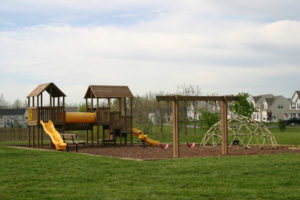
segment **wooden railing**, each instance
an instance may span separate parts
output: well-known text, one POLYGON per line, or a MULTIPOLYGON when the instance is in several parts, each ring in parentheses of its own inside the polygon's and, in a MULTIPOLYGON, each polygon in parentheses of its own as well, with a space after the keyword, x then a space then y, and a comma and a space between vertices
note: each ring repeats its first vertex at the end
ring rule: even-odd
POLYGON ((132 130, 132 117, 128 116, 122 116, 122 131, 125 132, 131 132, 132 130))
POLYGON ((39 108, 35 107, 31 107, 29 108, 28 109, 28 125, 35 126, 33 125, 38 125, 40 120, 44 120, 42 121, 47 122, 50 120, 52 120, 54 124, 63 124, 65 120, 65 116, 64 109, 63 107, 41 107, 39 108))
POLYGON ((110 127, 114 129, 118 128, 122 128, 122 126, 121 113, 119 112, 110 112, 110 127))
POLYGON ((96 112, 96 116, 97 116, 96 120, 98 125, 109 125, 110 119, 110 117, 109 108, 98 108, 96 112))

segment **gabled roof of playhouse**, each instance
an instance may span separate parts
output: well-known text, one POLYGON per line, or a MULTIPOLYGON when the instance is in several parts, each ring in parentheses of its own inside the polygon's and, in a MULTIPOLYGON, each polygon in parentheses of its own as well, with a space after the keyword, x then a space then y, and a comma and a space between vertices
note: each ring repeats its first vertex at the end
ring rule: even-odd
POLYGON ((114 86, 96 85, 90 85, 84 97, 85 98, 117 98, 130 97, 134 97, 130 90, 128 86, 114 86))
POLYGON ((39 95, 45 91, 46 91, 53 97, 65 97, 66 95, 53 83, 44 83, 46 84, 41 84, 37 86, 38 87, 34 89, 27 97, 39 96, 39 95))

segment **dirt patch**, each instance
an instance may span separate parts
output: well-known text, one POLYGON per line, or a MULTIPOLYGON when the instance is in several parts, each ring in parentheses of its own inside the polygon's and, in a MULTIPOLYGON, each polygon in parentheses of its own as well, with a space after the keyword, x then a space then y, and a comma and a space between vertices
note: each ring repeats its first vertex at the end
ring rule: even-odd
MULTIPOLYGON (((168 159, 173 158, 172 145, 167 150, 163 150, 159 147, 147 146, 144 148, 140 145, 135 144, 135 145, 122 146, 116 145, 96 145, 92 146, 88 145, 84 146, 79 146, 79 153, 85 153, 89 154, 115 157, 135 159, 143 160, 147 160, 168 159)), ((247 155, 268 154, 294 153, 300 153, 300 148, 292 148, 289 146, 280 146, 274 150, 270 147, 265 147, 263 150, 256 146, 247 149, 238 146, 234 146, 229 148, 229 156, 247 155)), ((180 145, 180 157, 183 158, 200 157, 217 156, 221 156, 221 147, 213 147, 215 148, 208 147, 204 147, 197 145, 191 149, 184 145, 180 145)), ((51 149, 51 146, 44 146, 43 149, 51 149)), ((71 148, 70 151, 74 152, 75 148, 71 148)))

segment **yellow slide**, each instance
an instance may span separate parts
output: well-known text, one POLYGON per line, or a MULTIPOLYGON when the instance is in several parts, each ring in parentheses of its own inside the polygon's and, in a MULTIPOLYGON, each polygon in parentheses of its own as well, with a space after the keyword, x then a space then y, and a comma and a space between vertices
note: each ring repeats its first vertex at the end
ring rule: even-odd
POLYGON ((41 120, 40 122, 48 136, 49 136, 53 144, 55 145, 57 151, 58 150, 66 150, 67 146, 66 142, 65 144, 60 134, 55 128, 53 123, 50 119, 48 123, 45 123, 41 120))
POLYGON ((148 136, 143 133, 142 132, 142 131, 135 128, 133 128, 133 134, 137 136, 139 139, 144 141, 151 145, 156 146, 160 145, 160 141, 155 140, 148 138, 148 136))

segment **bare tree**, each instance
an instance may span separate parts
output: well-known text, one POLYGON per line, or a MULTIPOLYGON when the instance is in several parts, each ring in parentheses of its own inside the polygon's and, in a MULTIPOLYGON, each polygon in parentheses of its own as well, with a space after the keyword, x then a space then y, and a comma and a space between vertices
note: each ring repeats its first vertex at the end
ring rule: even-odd
POLYGON ((1 94, 0 97, 0 107, 1 109, 6 108, 7 108, 8 104, 6 100, 5 99, 3 94, 1 94))
POLYGON ((20 108, 24 106, 23 105, 22 101, 18 98, 17 98, 12 105, 12 107, 16 108, 20 108))

